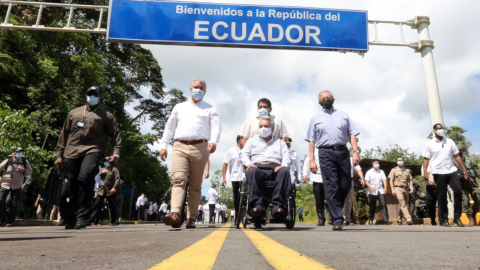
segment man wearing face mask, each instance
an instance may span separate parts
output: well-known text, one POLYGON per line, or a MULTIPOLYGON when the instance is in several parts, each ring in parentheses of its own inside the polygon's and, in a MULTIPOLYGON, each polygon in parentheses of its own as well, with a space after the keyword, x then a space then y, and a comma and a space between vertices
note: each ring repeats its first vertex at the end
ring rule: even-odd
POLYGON ((203 100, 207 87, 205 81, 201 79, 194 79, 190 86, 191 99, 179 104, 174 107, 170 116, 166 124, 161 143, 161 148, 160 157, 164 162, 167 155, 167 145, 171 142, 172 138, 175 140, 172 151, 172 164, 173 186, 171 194, 171 214, 165 216, 164 221, 166 225, 175 228, 181 227, 180 213, 185 195, 187 183, 189 184, 188 206, 186 228, 188 229, 195 228, 195 220, 201 195, 201 188, 205 166, 209 158, 209 154, 214 153, 221 134, 221 129, 220 118, 214 106, 211 105, 203 100))
MULTIPOLYGON (((397 157, 397 164, 398 166, 392 169, 388 177, 390 180, 390 186, 392 189, 392 194, 398 198, 400 208, 400 212, 406 220, 408 225, 413 225, 412 218, 408 210, 407 206, 409 199, 409 190, 413 191, 412 174, 411 176, 410 170, 406 169, 404 165, 404 161, 403 157, 397 157)), ((398 220, 399 225, 402 225, 401 215, 399 215, 398 220)))
POLYGON ((65 176, 68 181, 63 184, 62 191, 62 197, 60 205, 60 212, 66 229, 79 229, 87 227, 87 221, 90 217, 90 211, 92 207, 92 199, 94 194, 95 177, 99 171, 99 165, 107 152, 109 136, 112 141, 113 155, 106 159, 113 167, 119 158, 122 141, 117 123, 113 115, 100 107, 101 95, 99 88, 94 85, 87 90, 86 97, 86 104, 73 110, 68 114, 61 132, 57 145, 55 166, 59 165, 65 160, 65 176))
POLYGON ((259 135, 248 140, 241 152, 241 160, 243 165, 247 167, 246 177, 249 184, 249 200, 248 205, 251 207, 250 212, 251 217, 256 218, 264 217, 265 210, 263 193, 265 189, 265 181, 271 180, 275 180, 275 186, 272 195, 272 201, 273 207, 272 209, 273 217, 277 219, 283 219, 286 215, 288 197, 292 189, 289 167, 291 163, 290 154, 286 143, 272 135, 274 131, 275 123, 269 116, 264 116, 260 118, 259 127, 259 135))
POLYGON ((438 218, 441 226, 450 227, 448 220, 447 195, 447 187, 450 186, 454 194, 454 218, 453 223, 460 227, 464 227, 463 223, 459 220, 462 213, 462 198, 461 181, 468 181, 468 173, 459 154, 459 151, 453 140, 445 137, 445 131, 442 124, 436 123, 433 127, 435 137, 428 141, 423 151, 422 156, 424 157, 423 168, 424 173, 423 178, 430 183, 436 183, 438 192, 438 218), (462 180, 456 173, 457 169, 453 163, 452 156, 463 171, 463 176, 462 180), (433 178, 429 177, 427 169, 430 164, 433 178))
POLYGON ((369 225, 373 225, 373 221, 375 214, 377 200, 379 201, 383 217, 385 224, 392 224, 389 220, 388 213, 386 206, 385 190, 387 187, 386 177, 384 171, 380 169, 379 160, 375 160, 372 164, 373 168, 367 171, 365 178, 365 183, 368 187, 369 201, 370 214, 369 225))
POLYGON ((242 138, 241 136, 237 136, 236 139, 237 145, 229 149, 224 159, 224 163, 222 169, 223 178, 222 181, 222 185, 225 186, 227 181, 226 178, 227 168, 230 176, 230 180, 232 184, 233 194, 234 201, 235 213, 239 213, 239 208, 238 210, 240 199, 239 192, 244 176, 243 167, 240 161, 240 151, 243 149, 242 138))
POLYGON ((343 226, 344 218, 342 210, 347 196, 351 189, 352 182, 350 154, 346 144, 350 141, 353 152, 353 166, 359 165, 359 156, 356 137, 359 133, 356 129, 353 123, 345 112, 337 110, 332 106, 335 100, 330 91, 321 91, 318 96, 319 102, 323 109, 311 118, 310 123, 305 140, 309 142, 309 159, 310 169, 312 173, 316 173, 317 169, 314 152, 316 147, 317 148, 324 186, 328 201, 330 211, 332 216, 333 230, 342 230, 343 226))
POLYGON ((117 217, 115 204, 116 202, 116 198, 115 194, 120 184, 120 174, 117 168, 111 165, 109 162, 105 161, 104 164, 105 167, 101 170, 100 176, 104 184, 103 186, 98 185, 97 194, 93 208, 90 218, 89 223, 93 223, 93 221, 96 216, 98 211, 104 207, 103 203, 106 198, 110 212, 111 221, 110 226, 117 226, 117 217))
POLYGON ((270 100, 266 98, 261 98, 257 103, 258 112, 258 116, 257 116, 246 121, 240 131, 239 135, 242 136, 242 143, 244 146, 248 139, 259 135, 259 127, 258 129, 260 118, 264 116, 269 116, 275 123, 273 134, 276 138, 281 139, 286 142, 286 138, 290 136, 285 124, 279 117, 270 114, 272 110, 272 105, 270 100))
POLYGON ((0 191, 0 218, 2 226, 5 222, 7 227, 11 226, 15 220, 17 214, 18 204, 21 200, 24 180, 26 175, 32 175, 32 169, 29 162, 23 157, 24 151, 20 146, 14 149, 12 158, 4 160, 0 165, 0 182, 1 186, 0 191), (11 203, 9 212, 7 217, 6 208, 6 200, 9 193, 11 197, 11 203))

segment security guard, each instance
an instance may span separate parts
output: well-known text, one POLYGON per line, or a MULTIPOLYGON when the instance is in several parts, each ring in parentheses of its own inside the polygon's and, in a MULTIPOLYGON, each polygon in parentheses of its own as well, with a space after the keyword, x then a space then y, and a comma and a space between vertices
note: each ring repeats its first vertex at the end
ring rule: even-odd
MULTIPOLYGON (((465 181, 461 181, 462 191, 462 200, 463 210, 467 216, 469 220, 469 225, 472 226, 477 225, 476 219, 476 215, 479 210, 480 206, 480 191, 477 185, 470 180, 465 181), (473 206, 471 206, 470 201, 469 194, 474 202, 473 206)), ((468 154, 466 146, 461 146, 459 155, 460 155, 465 166, 471 179, 475 182, 478 174, 474 164, 468 154)))
POLYGON ((368 220, 369 218, 369 201, 367 192, 365 189, 365 185, 364 183, 362 184, 359 180, 354 186, 354 190, 356 193, 356 201, 357 205, 356 216, 356 223, 360 225, 360 219, 362 212, 363 209, 365 209, 365 216, 368 220))
POLYGON ((112 139, 113 155, 106 159, 112 166, 116 164, 120 154, 121 142, 120 131, 118 127, 117 122, 113 115, 100 107, 101 95, 99 88, 94 85, 87 90, 86 97, 86 104, 71 111, 67 117, 58 140, 56 153, 57 158, 54 163, 57 167, 65 160, 65 171, 67 180, 62 188, 62 197, 60 205, 60 212, 65 225, 65 229, 80 229, 86 227, 92 205, 92 199, 94 194, 95 177, 99 171, 99 165, 106 155, 109 137, 112 139))
POLYGON ((296 151, 291 150, 291 146, 292 138, 288 137, 287 140, 287 146, 289 150, 290 154, 290 158, 292 162, 290 167, 290 171, 291 179, 293 184, 299 184, 301 179, 302 179, 301 172, 301 167, 299 162, 298 155, 296 151))
POLYGON ((412 180, 412 176, 410 170, 406 169, 404 165, 404 161, 403 157, 397 157, 397 164, 398 166, 392 169, 388 177, 390 181, 390 185, 392 189, 392 194, 397 197, 398 201, 399 201, 400 211, 398 219, 399 225, 402 225, 401 221, 402 212, 404 217, 406 220, 408 225, 413 225, 412 218, 408 210, 407 206, 409 198, 409 190, 413 190, 412 180))

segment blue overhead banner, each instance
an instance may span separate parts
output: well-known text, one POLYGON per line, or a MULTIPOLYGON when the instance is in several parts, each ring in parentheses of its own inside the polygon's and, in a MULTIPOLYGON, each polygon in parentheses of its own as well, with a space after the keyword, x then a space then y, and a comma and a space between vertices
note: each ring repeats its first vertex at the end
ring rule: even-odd
POLYGON ((312 8, 219 4, 190 2, 120 0, 110 0, 109 20, 107 39, 111 42, 124 42, 211 46, 267 48, 276 49, 295 49, 368 51, 368 20, 367 11, 336 10, 312 8))

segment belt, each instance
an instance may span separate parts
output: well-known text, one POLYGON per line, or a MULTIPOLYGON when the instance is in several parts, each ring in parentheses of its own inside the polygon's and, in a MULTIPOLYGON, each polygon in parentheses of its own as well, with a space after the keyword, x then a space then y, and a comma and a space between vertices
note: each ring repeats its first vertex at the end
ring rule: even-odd
POLYGON ((259 162, 261 163, 257 163, 253 164, 256 166, 261 165, 270 165, 281 166, 281 164, 279 164, 272 162, 259 162))
POLYGON ((317 148, 322 149, 331 149, 336 150, 347 149, 347 146, 345 145, 336 145, 334 146, 321 146, 317 148))
POLYGON ((395 185, 394 187, 404 188, 404 189, 408 186, 397 186, 395 185))
POLYGON ((207 140, 199 139, 201 140, 181 140, 177 139, 174 141, 189 145, 193 145, 205 142, 207 142, 207 140))

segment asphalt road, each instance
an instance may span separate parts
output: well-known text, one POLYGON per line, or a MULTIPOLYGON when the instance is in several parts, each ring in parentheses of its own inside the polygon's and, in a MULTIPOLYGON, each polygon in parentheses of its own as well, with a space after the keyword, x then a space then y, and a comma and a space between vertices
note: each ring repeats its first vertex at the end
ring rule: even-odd
POLYGON ((400 226, 396 225, 360 226, 347 226, 342 232, 332 231, 330 226, 318 227, 313 224, 297 225, 291 232, 280 225, 268 225, 262 230, 249 229, 245 231, 231 227, 218 225, 215 229, 202 225, 192 230, 173 230, 162 224, 144 224, 146 225, 102 226, 90 227, 80 230, 65 230, 60 227, 20 227, 0 228, 0 269, 78 269, 151 269, 186 269, 181 264, 189 265, 193 269, 319 269, 326 267, 337 269, 379 269, 383 268, 408 269, 480 269, 480 226, 463 228, 455 227, 448 228, 428 225, 400 226))

